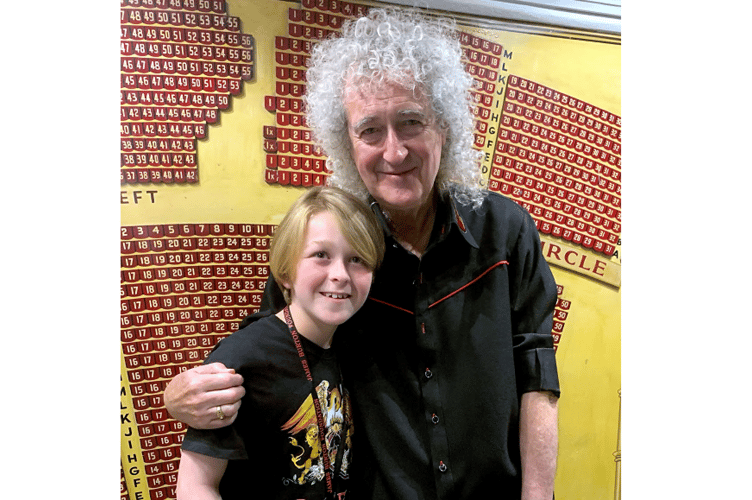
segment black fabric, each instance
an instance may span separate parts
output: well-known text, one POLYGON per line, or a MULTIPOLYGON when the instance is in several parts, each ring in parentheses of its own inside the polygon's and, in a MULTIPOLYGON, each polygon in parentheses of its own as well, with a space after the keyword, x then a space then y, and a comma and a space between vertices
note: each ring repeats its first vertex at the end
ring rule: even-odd
MULTIPOLYGON (((220 484, 220 492, 225 500, 238 498, 301 499, 324 499, 326 492, 321 454, 314 451, 319 447, 311 383, 307 380, 287 326, 275 316, 257 315, 256 320, 220 342, 205 363, 220 361, 244 376, 244 387, 246 391, 237 420, 230 427, 214 430, 189 429, 181 447, 186 450, 229 460, 228 467, 220 484)), ((335 492, 343 492, 347 489, 351 455, 351 444, 342 447, 342 418, 344 405, 349 403, 349 396, 343 391, 335 351, 323 349, 301 336, 301 341, 313 374, 315 386, 326 388, 322 408, 328 427, 327 437, 330 451, 338 454, 344 451, 341 477, 335 479, 335 492)), ((350 424, 349 435, 355 429, 350 424)))
MULTIPOLYGON (((395 242, 386 228, 387 248, 385 259, 376 276, 368 301, 352 319, 338 329, 335 342, 352 395, 357 429, 358 476, 353 477, 360 498, 389 499, 468 499, 492 495, 498 498, 519 499, 521 487, 519 445, 519 403, 523 392, 546 390, 560 395, 551 331, 556 295, 555 281, 540 251, 540 240, 533 220, 525 210, 503 196, 490 192, 483 206, 475 212, 446 196, 441 199, 430 243, 421 260, 395 242)), ((280 308, 284 306, 276 285, 270 278, 262 307, 280 308)))

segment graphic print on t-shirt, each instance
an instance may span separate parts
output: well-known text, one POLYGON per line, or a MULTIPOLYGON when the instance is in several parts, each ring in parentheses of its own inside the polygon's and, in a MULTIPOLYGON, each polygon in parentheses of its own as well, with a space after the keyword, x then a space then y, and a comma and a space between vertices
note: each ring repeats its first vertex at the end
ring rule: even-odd
MULTIPOLYGON (((291 455, 291 477, 282 479, 285 485, 295 484, 300 485, 317 483, 324 480, 325 474, 323 455, 313 396, 309 395, 297 411, 280 429, 284 432, 288 432, 291 455)), ((329 382, 324 380, 317 386, 316 391, 321 407, 326 430, 325 437, 330 463, 334 466, 341 447, 343 455, 341 468, 338 473, 344 479, 348 478, 348 466, 350 461, 352 428, 349 394, 339 386, 329 390, 329 382), (342 431, 345 426, 344 417, 345 413, 348 419, 344 447, 342 447, 342 431), (348 412, 344 411, 347 406, 348 412)))

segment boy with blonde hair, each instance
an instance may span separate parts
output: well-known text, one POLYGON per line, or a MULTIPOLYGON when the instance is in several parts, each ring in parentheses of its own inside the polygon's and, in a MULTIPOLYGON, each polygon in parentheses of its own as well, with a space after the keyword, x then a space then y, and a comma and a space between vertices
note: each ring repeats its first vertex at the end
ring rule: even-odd
POLYGON ((177 487, 178 500, 213 498, 222 498, 305 499, 344 498, 348 487, 353 428, 349 393, 345 388, 332 343, 335 329, 353 315, 363 305, 369 292, 375 269, 380 265, 384 252, 383 233, 373 213, 355 197, 337 188, 319 187, 308 191, 295 202, 277 229, 270 250, 270 268, 275 281, 282 290, 287 305, 280 313, 263 316, 220 342, 205 363, 219 362, 243 375, 245 393, 237 420, 231 426, 213 430, 189 429, 183 444, 177 487))

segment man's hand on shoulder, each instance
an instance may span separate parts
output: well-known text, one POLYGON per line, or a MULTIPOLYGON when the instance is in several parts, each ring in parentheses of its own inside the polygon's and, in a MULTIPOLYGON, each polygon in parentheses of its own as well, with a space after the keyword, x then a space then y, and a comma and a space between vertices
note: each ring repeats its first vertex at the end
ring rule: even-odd
POLYGON ((242 385, 244 379, 233 370, 227 368, 221 363, 205 364, 178 374, 166 387, 164 393, 164 399, 166 408, 172 417, 198 429, 215 429, 229 425, 235 421, 245 390, 242 385))

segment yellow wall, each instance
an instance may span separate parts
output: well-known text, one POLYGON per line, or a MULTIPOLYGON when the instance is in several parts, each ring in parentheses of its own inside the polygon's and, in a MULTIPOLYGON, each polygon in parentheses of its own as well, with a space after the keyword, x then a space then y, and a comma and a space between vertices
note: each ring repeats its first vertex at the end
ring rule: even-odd
POLYGON ((556 499, 613 499, 616 467, 614 452, 618 451, 617 444, 620 403, 619 391, 621 387, 620 308, 621 294, 619 290, 568 271, 552 267, 558 285, 564 285, 564 294, 573 304, 557 351, 562 397, 560 401, 560 445, 556 487, 556 499))

